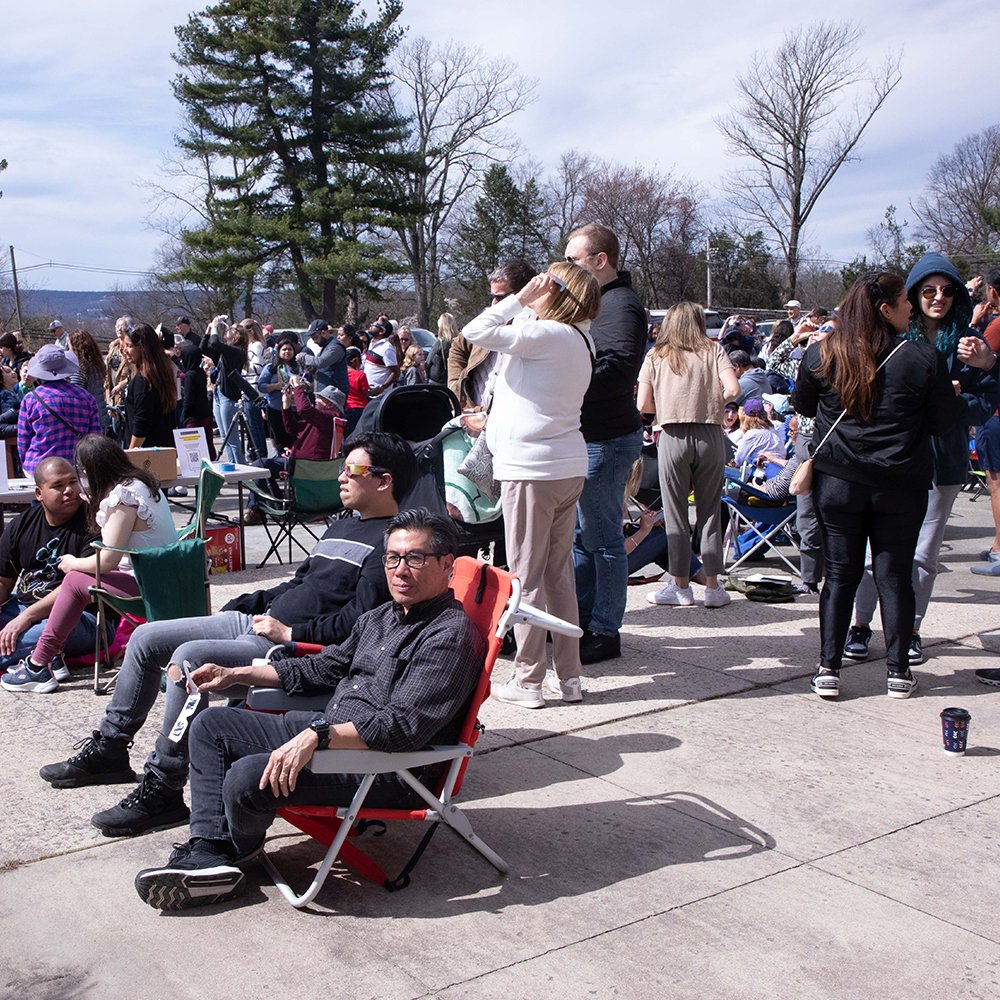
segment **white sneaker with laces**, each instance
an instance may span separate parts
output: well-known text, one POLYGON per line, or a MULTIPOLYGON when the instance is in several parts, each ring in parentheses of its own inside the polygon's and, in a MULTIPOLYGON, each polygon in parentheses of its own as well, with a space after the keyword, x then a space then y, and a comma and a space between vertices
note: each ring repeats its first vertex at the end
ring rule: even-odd
POLYGON ((691 587, 678 588, 674 580, 670 580, 666 586, 656 591, 646 595, 647 602, 654 605, 663 606, 693 606, 695 602, 691 587))
POLYGON ((554 698, 558 698, 567 703, 579 702, 583 701, 581 678, 578 676, 560 680, 554 671, 549 671, 545 676, 542 687, 542 695, 554 698))
POLYGON ((731 596, 721 584, 713 588, 706 587, 704 595, 704 608, 721 608, 731 603, 731 596))
POLYGON ((500 702, 527 708, 543 708, 545 703, 541 690, 521 687, 513 677, 508 683, 492 686, 491 697, 500 702))

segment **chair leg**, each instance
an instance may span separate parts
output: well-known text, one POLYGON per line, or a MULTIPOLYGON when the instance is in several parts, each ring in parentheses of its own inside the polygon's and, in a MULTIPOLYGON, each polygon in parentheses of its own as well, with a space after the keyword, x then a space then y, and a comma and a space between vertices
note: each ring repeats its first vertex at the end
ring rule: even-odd
POLYGON ((332 867, 351 828, 356 821, 365 799, 376 778, 375 774, 368 774, 363 779, 348 808, 347 814, 341 822, 336 834, 327 851, 323 861, 312 882, 305 892, 297 896, 279 871, 265 854, 261 852, 260 859, 276 886, 289 904, 296 908, 307 906, 316 897, 323 885, 332 867))

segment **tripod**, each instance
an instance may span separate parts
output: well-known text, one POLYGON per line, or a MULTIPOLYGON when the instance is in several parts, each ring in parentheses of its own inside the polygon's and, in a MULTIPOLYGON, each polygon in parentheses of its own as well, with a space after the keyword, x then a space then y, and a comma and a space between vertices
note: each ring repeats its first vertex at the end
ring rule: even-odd
POLYGON ((250 401, 245 393, 241 393, 240 399, 236 403, 236 409, 234 417, 226 431, 219 449, 220 459, 224 454, 235 429, 238 436, 239 444, 248 464, 253 464, 256 460, 263 459, 267 455, 261 455, 253 440, 253 436, 245 414, 245 404, 258 405, 259 400, 250 401))

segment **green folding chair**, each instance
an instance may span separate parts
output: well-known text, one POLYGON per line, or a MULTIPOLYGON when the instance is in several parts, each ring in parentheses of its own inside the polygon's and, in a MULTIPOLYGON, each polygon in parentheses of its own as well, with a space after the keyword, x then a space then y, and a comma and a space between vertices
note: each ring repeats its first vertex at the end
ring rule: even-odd
POLYGON ((315 543, 319 537, 309 524, 321 518, 327 520, 345 511, 340 499, 339 478, 343 463, 342 459, 324 461, 301 459, 292 459, 289 464, 286 496, 276 496, 254 483, 246 483, 255 497, 255 508, 265 516, 264 525, 270 546, 258 568, 262 568, 273 554, 282 565, 279 548, 287 540, 289 565, 293 561, 292 543, 307 557, 311 551, 293 533, 296 527, 302 525, 315 543))
POLYGON ((199 478, 194 517, 190 523, 179 530, 177 541, 166 546, 139 550, 107 546, 99 542, 94 543, 94 549, 120 552, 129 556, 140 593, 139 597, 125 597, 114 594, 102 587, 99 566, 95 575, 95 584, 88 590, 97 602, 97 620, 94 669, 94 692, 98 695, 111 693, 117 674, 112 675, 104 686, 100 682, 101 669, 112 670, 106 624, 109 614, 139 622, 211 615, 210 587, 205 539, 205 531, 209 515, 224 483, 224 478, 203 461, 199 478))

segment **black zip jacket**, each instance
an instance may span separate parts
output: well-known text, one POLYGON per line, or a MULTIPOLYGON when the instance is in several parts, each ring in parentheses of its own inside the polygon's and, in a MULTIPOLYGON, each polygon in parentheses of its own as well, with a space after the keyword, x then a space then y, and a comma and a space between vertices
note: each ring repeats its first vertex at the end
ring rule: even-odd
MULTIPOLYGON (((865 423, 846 415, 814 458, 815 469, 830 475, 874 487, 929 489, 934 470, 930 436, 943 434, 955 424, 964 409, 964 402, 956 395, 944 360, 930 343, 907 341, 876 375, 878 398, 873 418, 865 423)), ((814 344, 807 349, 800 366, 793 397, 796 412, 816 417, 813 445, 816 449, 844 408, 838 393, 819 376, 820 345, 814 344)), ((881 363, 902 339, 897 337, 877 360, 881 363)))

